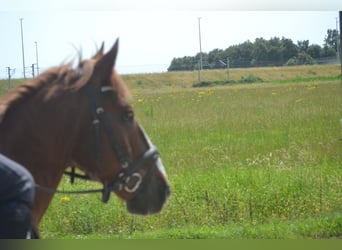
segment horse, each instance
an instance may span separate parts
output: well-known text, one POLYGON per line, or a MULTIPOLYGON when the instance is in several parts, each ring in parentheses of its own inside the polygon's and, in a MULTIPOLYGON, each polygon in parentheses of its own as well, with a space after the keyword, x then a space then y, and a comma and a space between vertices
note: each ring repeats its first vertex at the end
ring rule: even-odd
POLYGON ((157 149, 152 143, 143 128, 135 118, 134 111, 129 102, 131 97, 129 90, 115 69, 119 41, 118 38, 109 51, 104 54, 104 42, 92 58, 85 60, 79 59, 78 65, 73 68, 72 63, 60 65, 49 69, 38 76, 26 82, 12 90, 0 99, 0 153, 19 163, 29 170, 35 180, 36 188, 34 203, 32 211, 32 226, 34 234, 39 237, 39 224, 51 201, 67 167, 72 164, 85 173, 88 178, 103 184, 102 197, 103 202, 108 202, 110 193, 114 193, 125 202, 128 212, 141 215, 146 215, 160 212, 170 193, 170 187, 165 169, 161 160, 157 149))

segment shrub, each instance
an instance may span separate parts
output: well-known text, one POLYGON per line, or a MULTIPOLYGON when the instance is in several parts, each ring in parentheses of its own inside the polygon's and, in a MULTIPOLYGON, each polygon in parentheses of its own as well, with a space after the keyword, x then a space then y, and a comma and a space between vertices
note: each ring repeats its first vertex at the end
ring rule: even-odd
POLYGON ((297 54, 297 56, 290 58, 285 65, 287 66, 302 65, 312 65, 316 63, 314 59, 311 56, 304 52, 301 52, 297 54))
POLYGON ((252 74, 248 74, 247 76, 242 76, 240 80, 238 81, 241 83, 248 83, 263 82, 263 80, 259 77, 252 74))

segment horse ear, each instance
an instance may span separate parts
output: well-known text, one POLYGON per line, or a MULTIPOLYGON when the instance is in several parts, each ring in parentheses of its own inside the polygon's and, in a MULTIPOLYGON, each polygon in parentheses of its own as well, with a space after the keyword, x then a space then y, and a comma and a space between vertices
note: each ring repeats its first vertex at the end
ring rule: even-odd
POLYGON ((97 60, 101 58, 104 54, 104 43, 103 41, 99 50, 98 49, 97 53, 91 58, 97 60))
MULTIPOLYGON (((119 44, 118 38, 115 43, 109 52, 108 52, 102 57, 96 63, 93 76, 103 81, 104 80, 108 80, 110 77, 113 71, 113 67, 115 66, 116 59, 118 51, 118 42, 119 44)), ((101 51, 102 47, 100 50, 101 51)))

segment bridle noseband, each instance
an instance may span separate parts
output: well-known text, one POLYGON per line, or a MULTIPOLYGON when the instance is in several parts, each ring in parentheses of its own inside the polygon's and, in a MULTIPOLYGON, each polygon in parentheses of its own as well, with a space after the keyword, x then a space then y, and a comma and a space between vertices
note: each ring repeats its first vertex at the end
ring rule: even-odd
POLYGON ((103 86, 98 89, 95 88, 90 85, 85 85, 85 91, 91 102, 91 112, 92 112, 95 140, 95 160, 96 168, 99 169, 101 159, 100 152, 100 125, 102 124, 107 135, 111 145, 117 156, 121 166, 121 170, 114 181, 107 183, 103 183, 102 198, 102 202, 108 202, 111 191, 119 191, 123 190, 129 193, 133 194, 138 192, 144 178, 138 171, 146 162, 151 159, 156 162, 159 158, 159 153, 157 149, 148 138, 140 125, 139 127, 148 144, 149 148, 141 157, 131 163, 130 164, 116 137, 108 119, 105 116, 105 111, 99 102, 99 94, 109 91, 113 91, 112 86, 103 86), (132 179, 137 179, 132 187, 127 186, 132 179))

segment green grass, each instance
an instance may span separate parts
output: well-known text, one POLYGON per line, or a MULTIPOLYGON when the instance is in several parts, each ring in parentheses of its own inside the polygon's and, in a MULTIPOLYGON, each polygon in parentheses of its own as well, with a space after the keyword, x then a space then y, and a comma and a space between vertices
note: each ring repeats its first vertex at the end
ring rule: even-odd
POLYGON ((54 236, 63 239, 319 239, 326 238, 336 239, 341 238, 336 236, 342 226, 342 219, 341 214, 322 216, 311 219, 282 222, 275 220, 273 222, 261 224, 241 223, 233 223, 229 224, 212 226, 213 225, 203 226, 185 226, 181 228, 172 228, 152 230, 136 230, 128 234, 124 233, 90 234, 73 234, 61 232, 54 236))
MULTIPOLYGON (((184 73, 169 79, 170 83, 146 81, 143 74, 139 85, 132 80, 128 84, 134 96, 133 105, 138 119, 159 149, 170 179, 172 194, 161 214, 147 217, 135 216, 128 214, 123 203, 113 196, 108 204, 102 204, 100 195, 67 196, 56 195, 43 220, 41 227, 42 236, 46 238, 209 238, 244 239, 342 238, 342 153, 342 130, 339 122, 342 117, 342 84, 336 77, 339 68, 325 68, 307 67, 266 68, 250 69, 239 73, 243 75, 252 74, 265 80, 268 72, 268 82, 204 88, 191 88, 191 84, 173 81, 184 73)), ((73 187, 65 178, 60 185, 61 189, 79 189, 99 186, 97 184, 79 181, 73 187)), ((150 79, 165 77, 171 73, 150 75, 150 79)))

